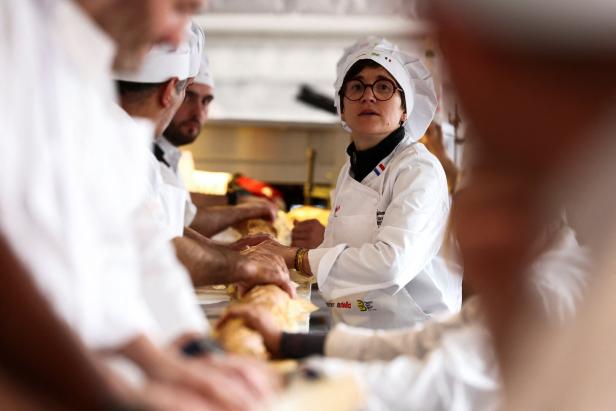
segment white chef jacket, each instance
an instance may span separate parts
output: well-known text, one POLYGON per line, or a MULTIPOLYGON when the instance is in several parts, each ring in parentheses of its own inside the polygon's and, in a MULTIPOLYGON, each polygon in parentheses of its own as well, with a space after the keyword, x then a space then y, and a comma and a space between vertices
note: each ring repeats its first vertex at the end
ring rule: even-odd
POLYGON ((118 107, 111 103, 116 98, 110 70, 115 52, 112 43, 72 1, 7 0, 0 5, 0 21, 4 35, 0 40, 0 59, 5 62, 0 69, 7 80, 0 96, 0 115, 6 142, 0 156, 0 228, 57 311, 91 348, 117 347, 141 333, 159 341, 183 323, 171 324, 152 305, 153 294, 165 295, 157 300, 168 304, 168 312, 175 312, 168 294, 177 292, 165 281, 171 273, 184 273, 167 241, 158 241, 149 215, 154 209, 147 195, 147 164, 153 132, 151 125, 124 121, 118 107), (165 285, 154 290, 154 284, 165 285))
POLYGON ((162 174, 162 170, 160 164, 150 149, 148 156, 148 195, 153 198, 155 197, 160 204, 163 212, 161 216, 164 223, 162 227, 166 232, 169 240, 174 238, 183 236, 184 226, 185 195, 185 190, 166 182, 162 174))
POLYGON ((183 217, 183 226, 187 227, 191 225, 197 213, 197 208, 192 201, 190 194, 185 185, 178 172, 178 168, 181 157, 181 151, 163 136, 156 139, 156 144, 159 146, 163 153, 165 161, 170 165, 159 162, 162 177, 164 182, 179 191, 184 198, 183 214, 179 214, 183 217))
POLYGON ((426 320, 436 313, 458 311, 461 303, 461 277, 450 270, 441 254, 448 218, 450 203, 445 174, 439 162, 421 143, 412 142, 408 134, 392 152, 360 183, 350 176, 350 160, 341 170, 332 199, 332 210, 322 245, 308 253, 309 262, 316 277, 320 291, 332 310, 334 321, 369 328, 400 328, 426 320))
POLYGON ((150 130, 136 125, 132 131, 113 121, 108 102, 115 98, 110 69, 115 52, 112 43, 72 1, 3 0, 0 5, 0 55, 3 84, 0 96, 0 120, 4 142, 0 157, 0 224, 1 230, 62 318, 92 347, 110 347, 119 345, 140 334, 156 335, 159 330, 144 301, 141 283, 139 250, 132 218, 140 209, 144 193, 142 181, 146 160, 140 148, 150 130))
MULTIPOLYGON (((327 356, 350 360, 373 361, 364 363, 327 359, 310 359, 309 366, 331 373, 352 372, 369 394, 366 410, 492 410, 499 410, 501 403, 499 371, 489 332, 484 325, 482 308, 479 300, 474 296, 466 302, 459 313, 447 317, 443 315, 440 321, 429 321, 409 329, 393 330, 370 330, 351 327, 341 324, 335 327, 327 336, 325 350, 327 356)), ((542 298, 547 313, 556 323, 572 318, 583 298, 591 262, 588 250, 577 245, 573 230, 564 226, 557 234, 557 238, 550 250, 545 253, 532 265, 532 286, 542 298)))
MULTIPOLYGON (((188 273, 175 256, 171 241, 174 237, 181 236, 173 219, 173 210, 184 204, 184 199, 164 183, 161 174, 159 164, 151 150, 151 137, 146 144, 142 146, 142 150, 147 159, 147 178, 143 181, 146 191, 143 211, 134 218, 140 234, 138 240, 142 253, 142 280, 145 299, 160 328, 162 340, 166 344, 186 332, 207 332, 209 327, 200 308, 188 273)), ((117 106, 119 114, 127 122, 138 123, 142 120, 132 118, 117 106)))

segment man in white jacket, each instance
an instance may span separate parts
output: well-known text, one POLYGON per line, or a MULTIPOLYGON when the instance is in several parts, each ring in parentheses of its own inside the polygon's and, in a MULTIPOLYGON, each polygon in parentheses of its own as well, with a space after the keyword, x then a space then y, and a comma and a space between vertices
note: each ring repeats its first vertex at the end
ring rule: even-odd
POLYGON ((212 67, 204 49, 198 74, 187 88, 184 101, 162 135, 156 139, 154 146, 154 152, 160 164, 163 179, 168 184, 182 191, 186 197, 186 202, 183 217, 183 225, 206 237, 210 237, 247 219, 260 218, 272 221, 276 216, 277 207, 271 202, 253 197, 239 205, 237 193, 230 192, 226 195, 213 195, 189 192, 181 178, 178 168, 181 156, 180 147, 193 144, 200 134, 209 116, 210 105, 214 99, 215 87, 212 67))
MULTIPOLYGON (((150 217, 152 225, 158 226, 158 236, 167 241, 172 241, 178 257, 189 271, 194 284, 198 286, 234 283, 240 283, 247 288, 259 284, 275 283, 294 296, 294 291, 286 268, 279 257, 265 252, 242 254, 229 248, 216 244, 185 226, 185 216, 188 194, 186 190, 167 180, 154 154, 149 149, 147 155, 148 165, 148 198, 153 203, 158 203, 150 217)), ((178 48, 172 49, 165 47, 152 48, 147 55, 143 66, 137 73, 116 73, 115 77, 119 88, 121 106, 134 120, 146 119, 154 123, 154 132, 149 140, 152 145, 155 135, 161 135, 183 102, 186 89, 199 73, 203 43, 203 33, 194 23, 188 34, 190 38, 178 48)), ((178 306, 185 305, 189 298, 183 293, 174 294, 170 289, 165 298, 159 291, 157 298, 165 302, 170 299, 177 300, 178 306)), ((185 315, 174 316, 163 309, 159 316, 169 317, 169 323, 177 326, 188 317, 189 309, 184 310, 185 315)), ((186 277, 182 271, 166 275, 169 284, 182 281, 179 277, 186 277)), ((179 285, 173 289, 187 288, 179 285)), ((151 290, 160 290, 158 285, 151 290)))

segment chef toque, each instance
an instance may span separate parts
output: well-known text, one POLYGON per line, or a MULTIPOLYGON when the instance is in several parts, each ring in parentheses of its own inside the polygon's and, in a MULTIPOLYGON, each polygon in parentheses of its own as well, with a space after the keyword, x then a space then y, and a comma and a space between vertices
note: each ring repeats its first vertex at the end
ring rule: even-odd
POLYGON ((190 31, 188 35, 188 39, 190 48, 190 62, 189 77, 196 77, 200 71, 200 67, 202 59, 204 53, 205 35, 202 29, 195 23, 191 23, 190 31))
POLYGON ((213 74, 211 66, 207 55, 204 50, 202 54, 201 63, 199 73, 195 78, 193 83, 198 83, 209 86, 209 87, 214 88, 215 86, 213 74))
MULTIPOLYGON (((358 41, 353 45, 345 49, 344 53, 337 65, 337 79, 334 86, 336 91, 335 102, 339 115, 341 115, 341 98, 339 93, 342 87, 345 76, 351 67, 360 60, 372 60, 384 67, 394 78, 404 91, 407 114, 407 120, 403 125, 408 136, 414 141, 419 140, 424 134, 433 119, 437 105, 437 98, 431 74, 417 57, 400 51, 396 45, 384 39, 371 36, 358 41)), ((346 130, 351 131, 343 120, 342 125, 346 130)))
POLYGON ((114 78, 118 80, 136 83, 163 83, 173 78, 177 78, 181 81, 190 78, 191 74, 196 75, 196 61, 200 61, 203 44, 203 32, 195 26, 191 24, 186 30, 185 39, 176 47, 164 44, 153 46, 148 52, 140 69, 135 72, 123 72, 115 73, 114 78))

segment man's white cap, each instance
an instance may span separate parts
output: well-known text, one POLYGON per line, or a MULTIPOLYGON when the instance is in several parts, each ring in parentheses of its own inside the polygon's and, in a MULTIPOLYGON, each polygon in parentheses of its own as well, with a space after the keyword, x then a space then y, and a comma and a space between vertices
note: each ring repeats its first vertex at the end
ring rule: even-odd
POLYGON ((531 48, 546 48, 565 51, 570 50, 586 53, 594 53, 609 49, 613 50, 616 45, 616 0, 441 0, 436 4, 441 7, 455 10, 472 21, 473 25, 486 32, 490 38, 507 41, 513 45, 531 48))
POLYGON ((178 47, 174 47, 167 45, 156 45, 152 47, 145 57, 142 65, 138 71, 134 72, 122 72, 114 74, 115 79, 118 80, 136 83, 162 83, 174 78, 182 80, 195 76, 197 72, 197 62, 200 61, 203 44, 203 33, 200 29, 196 29, 192 25, 186 28, 185 38, 178 47))
MULTIPOLYGON (((337 79, 334 86, 336 91, 335 102, 339 115, 341 115, 341 98, 339 93, 342 87, 344 79, 350 68, 357 62, 361 60, 371 60, 383 66, 394 78, 403 90, 405 95, 406 108, 408 117, 404 125, 406 133, 413 141, 419 140, 424 134, 433 119, 437 105, 437 98, 432 77, 430 73, 418 57, 400 51, 396 45, 384 39, 375 37, 368 37, 360 40, 350 47, 345 49, 342 57, 337 64, 337 79)), ((346 123, 342 121, 344 128, 350 131, 346 123)))
POLYGON ((189 38, 190 52, 191 53, 190 62, 189 77, 196 77, 200 70, 201 61, 204 54, 205 35, 202 29, 198 25, 193 22, 190 28, 189 38))
POLYGON ((210 87, 213 89, 215 86, 213 74, 211 66, 207 55, 204 50, 202 54, 201 63, 198 75, 194 78, 194 83, 199 83, 210 87))

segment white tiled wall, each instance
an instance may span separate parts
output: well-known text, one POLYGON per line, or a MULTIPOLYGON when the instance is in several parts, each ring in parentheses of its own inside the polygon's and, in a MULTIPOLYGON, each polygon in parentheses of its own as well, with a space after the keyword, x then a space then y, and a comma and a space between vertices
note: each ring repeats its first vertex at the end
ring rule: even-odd
POLYGON ((296 97, 302 84, 307 84, 330 97, 334 95, 333 84, 336 78, 336 64, 346 46, 350 45, 363 35, 378 35, 386 31, 389 39, 399 44, 402 49, 414 52, 421 56, 426 52, 424 38, 410 33, 415 24, 410 20, 396 19, 401 31, 388 29, 390 18, 382 16, 373 18, 345 16, 344 27, 348 27, 347 31, 333 30, 332 25, 344 25, 328 15, 314 16, 283 14, 275 17, 257 14, 219 15, 206 14, 197 21, 206 28, 206 51, 209 55, 217 85, 216 98, 212 108, 212 117, 218 119, 255 119, 273 121, 313 122, 330 124, 337 121, 335 116, 297 102, 296 97), (409 32, 405 31, 408 23, 409 32))
POLYGON ((210 58, 217 84, 215 100, 210 111, 213 121, 193 148, 197 167, 214 171, 243 172, 250 176, 272 182, 302 183, 306 174, 305 149, 312 146, 317 152, 316 182, 334 184, 339 168, 347 158, 344 150, 349 138, 339 125, 337 116, 307 106, 295 100, 301 84, 308 84, 330 97, 334 95, 335 68, 344 48, 363 35, 385 35, 403 49, 424 56, 427 43, 421 21, 414 18, 415 0, 210 0, 209 10, 195 20, 206 29, 206 48, 210 58), (306 122, 317 126, 303 126, 306 122))

